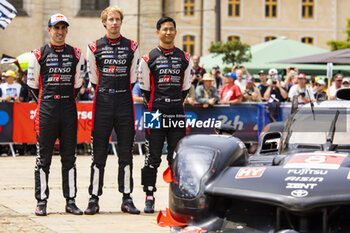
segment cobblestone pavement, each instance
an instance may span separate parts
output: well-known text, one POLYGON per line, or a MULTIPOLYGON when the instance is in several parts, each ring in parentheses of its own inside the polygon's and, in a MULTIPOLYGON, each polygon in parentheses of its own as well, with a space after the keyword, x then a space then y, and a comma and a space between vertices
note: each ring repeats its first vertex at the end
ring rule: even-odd
MULTIPOLYGON (((48 202, 48 216, 43 217, 39 217, 34 214, 36 203, 34 196, 34 172, 35 156, 0 157, 0 232, 95 232, 101 232, 105 233, 112 232, 138 232, 170 232, 170 228, 162 228, 156 225, 156 217, 159 210, 164 210, 168 205, 168 186, 162 179, 162 173, 168 165, 164 156, 163 161, 158 173, 158 190, 155 195, 156 201, 156 214, 147 214, 133 215, 122 213, 120 209, 122 195, 117 191, 117 157, 113 155, 109 155, 105 172, 105 179, 104 192, 100 199, 100 214, 89 216, 85 215, 77 216, 66 214, 64 209, 65 203, 61 188, 61 171, 60 156, 55 155, 52 160, 51 171, 49 179, 50 195, 48 202)), ((86 208, 89 197, 88 192, 91 158, 90 156, 77 156, 78 192, 76 200, 78 206, 83 210, 86 208)), ((135 154, 134 159, 134 191, 132 195, 136 206, 143 211, 145 198, 141 184, 141 169, 143 165, 143 157, 135 154)))

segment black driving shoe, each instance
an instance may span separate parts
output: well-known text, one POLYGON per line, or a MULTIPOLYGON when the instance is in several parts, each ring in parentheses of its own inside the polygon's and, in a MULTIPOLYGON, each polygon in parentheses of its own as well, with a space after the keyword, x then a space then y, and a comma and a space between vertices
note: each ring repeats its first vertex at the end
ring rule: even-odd
POLYGON ((46 216, 47 214, 46 210, 47 206, 47 201, 45 200, 43 201, 38 201, 37 206, 35 212, 36 215, 39 216, 46 216))
POLYGON ((124 200, 121 206, 122 213, 123 212, 133 214, 140 214, 140 210, 137 209, 134 204, 132 199, 130 198, 128 198, 124 200))
POLYGON ((154 208, 155 200, 154 196, 149 196, 151 195, 147 196, 146 197, 144 212, 147 213, 154 213, 154 208))
POLYGON ((67 203, 65 209, 67 213, 70 213, 76 215, 81 215, 84 213, 76 206, 75 201, 74 199, 67 199, 67 203))
POLYGON ((97 213, 99 213, 99 211, 98 198, 91 197, 89 201, 87 209, 84 212, 84 214, 89 215, 93 215, 97 213))

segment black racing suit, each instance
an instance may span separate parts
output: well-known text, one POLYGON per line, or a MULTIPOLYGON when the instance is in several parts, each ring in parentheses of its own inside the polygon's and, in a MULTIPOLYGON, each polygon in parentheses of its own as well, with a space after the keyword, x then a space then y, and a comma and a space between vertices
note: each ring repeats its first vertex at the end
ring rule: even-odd
POLYGON ((100 39, 89 44, 87 51, 89 77, 92 84, 96 86, 93 108, 92 145, 93 145, 92 152, 93 159, 91 167, 91 174, 89 190, 89 195, 99 196, 102 194, 104 171, 108 153, 109 140, 113 127, 117 135, 117 149, 119 169, 118 170, 118 180, 119 192, 128 194, 132 192, 133 188, 132 167, 132 149, 135 135, 134 116, 134 109, 131 86, 136 82, 137 76, 137 67, 139 56, 138 44, 121 36, 116 40, 112 40, 105 36, 100 39))
POLYGON ((191 80, 190 71, 192 67, 192 63, 188 54, 177 48, 167 50, 157 47, 148 54, 144 56, 141 61, 139 73, 140 87, 148 103, 148 112, 155 112, 159 111, 162 115, 161 118, 161 125, 160 129, 145 129, 146 147, 146 151, 145 164, 142 170, 142 184, 145 192, 156 192, 156 181, 157 169, 161 162, 162 149, 166 138, 168 154, 167 159, 170 166, 173 153, 178 141, 187 134, 185 126, 179 127, 168 126, 170 122, 184 121, 184 113, 183 102, 191 85, 191 80), (165 119, 167 126, 162 124, 165 119))
POLYGON ((29 63, 27 84, 31 89, 38 91, 38 104, 35 116, 35 126, 37 141, 37 155, 35 171, 35 198, 39 201, 48 199, 49 195, 48 179, 52 156, 54 145, 58 137, 59 138, 62 169, 62 184, 63 194, 65 198, 75 198, 77 190, 76 183, 76 165, 75 167, 76 156, 75 152, 77 141, 77 111, 75 99, 75 94, 82 84, 83 58, 79 49, 72 47, 67 44, 61 47, 57 47, 50 44, 48 44, 38 49, 33 50, 29 63))

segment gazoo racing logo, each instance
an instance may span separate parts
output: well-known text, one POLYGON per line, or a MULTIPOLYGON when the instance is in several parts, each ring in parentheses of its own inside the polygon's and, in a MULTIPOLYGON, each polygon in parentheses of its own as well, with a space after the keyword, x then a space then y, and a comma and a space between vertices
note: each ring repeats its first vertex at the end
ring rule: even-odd
POLYGON ((56 75, 56 74, 48 78, 48 82, 59 82, 60 80, 60 75, 56 75))
POLYGON ((161 83, 170 82, 170 76, 168 75, 166 75, 164 76, 158 79, 160 80, 157 82, 161 83))
POLYGON ((159 74, 180 74, 180 69, 161 69, 159 72, 159 74))
POLYGON ((158 82, 161 83, 167 83, 171 82, 176 83, 180 82, 180 79, 182 79, 178 76, 163 75, 165 76, 161 77, 160 77, 158 82))
POLYGON ((102 71, 105 73, 116 73, 118 70, 117 71, 116 66, 104 66, 102 71))

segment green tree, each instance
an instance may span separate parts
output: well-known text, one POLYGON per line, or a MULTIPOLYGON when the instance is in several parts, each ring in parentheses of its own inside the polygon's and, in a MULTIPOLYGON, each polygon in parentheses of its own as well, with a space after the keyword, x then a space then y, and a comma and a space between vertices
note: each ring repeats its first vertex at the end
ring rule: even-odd
POLYGON ((333 41, 328 41, 327 44, 328 45, 330 46, 332 51, 341 49, 350 48, 350 19, 349 17, 347 25, 347 29, 344 31, 347 33, 347 37, 345 41, 337 41, 331 40, 333 41))
POLYGON ((227 43, 220 42, 214 43, 212 41, 209 49, 209 52, 214 53, 220 54, 224 54, 223 58, 222 59, 224 63, 235 65, 250 61, 252 57, 250 50, 250 45, 241 42, 241 41, 237 40, 234 40, 230 41, 225 42, 227 43))

